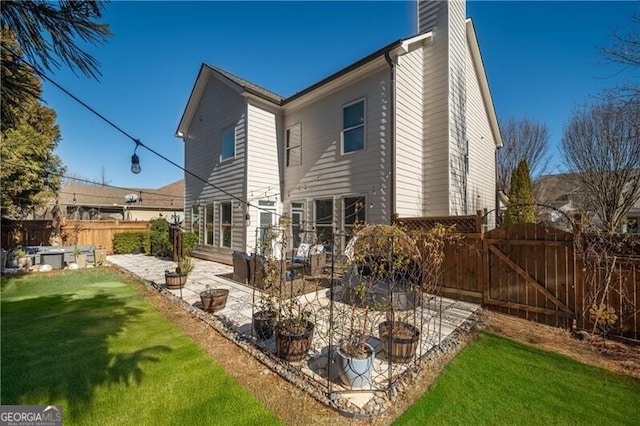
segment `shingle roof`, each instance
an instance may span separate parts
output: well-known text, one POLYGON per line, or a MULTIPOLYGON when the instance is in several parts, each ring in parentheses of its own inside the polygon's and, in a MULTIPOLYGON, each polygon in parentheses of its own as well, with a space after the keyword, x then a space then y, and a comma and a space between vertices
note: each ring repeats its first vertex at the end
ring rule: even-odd
POLYGON ((143 199, 133 204, 137 208, 143 208, 147 207, 151 209, 176 207, 182 209, 184 202, 184 195, 185 187, 184 180, 180 180, 157 189, 139 188, 119 188, 108 186, 86 184, 66 183, 62 186, 57 200, 60 205, 70 205, 74 204, 84 206, 93 206, 97 207, 104 206, 122 205, 126 204, 125 196, 129 194, 134 194, 143 199))
POLYGON ((240 86, 245 90, 249 92, 273 102, 279 105, 283 102, 285 98, 260 86, 250 82, 227 71, 212 65, 204 64, 209 68, 219 73, 228 79, 232 81, 240 86))

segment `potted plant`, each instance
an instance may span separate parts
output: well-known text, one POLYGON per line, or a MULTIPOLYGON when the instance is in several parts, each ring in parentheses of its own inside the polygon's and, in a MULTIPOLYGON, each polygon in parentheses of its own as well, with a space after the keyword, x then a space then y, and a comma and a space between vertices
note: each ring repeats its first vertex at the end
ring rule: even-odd
POLYGON ((310 348, 313 337, 314 323, 310 321, 311 312, 305 309, 297 298, 293 297, 291 299, 279 301, 278 318, 275 329, 276 351, 277 356, 287 361, 294 362, 302 361, 306 356, 310 348))
POLYGON ((204 311, 211 313, 224 309, 228 297, 229 291, 228 289, 211 288, 210 285, 207 285, 205 290, 200 293, 200 296, 204 311))
POLYGON ((258 340, 265 340, 270 339, 273 335, 278 316, 278 312, 276 300, 276 289, 279 289, 277 277, 268 269, 262 280, 263 284, 259 299, 257 306, 257 310, 253 313, 252 320, 253 329, 258 340))
MULTIPOLYGON (((421 256, 414 256, 407 262, 398 254, 398 267, 393 276, 391 289, 392 293, 395 287, 409 291, 408 295, 422 291, 436 295, 440 281, 441 268, 444 258, 444 247, 446 240, 455 243, 460 237, 453 234, 454 228, 441 225, 437 225, 426 233, 409 235, 415 245, 421 248, 421 256)), ((410 299, 407 304, 388 303, 389 308, 387 320, 378 325, 378 335, 381 341, 383 350, 386 356, 391 362, 406 363, 414 359, 420 341, 420 331, 417 326, 411 323, 412 310, 416 308, 420 299, 416 299, 414 304, 410 299)))
POLYGON ((73 253, 75 258, 75 262, 78 266, 80 268, 86 268, 87 262, 87 256, 86 254, 82 254, 82 252, 77 245, 73 248, 73 253))
POLYGON ((30 266, 30 260, 26 253, 26 251, 20 248, 13 250, 13 256, 15 260, 16 264, 16 267, 20 269, 28 269, 30 266))
POLYGON ((188 256, 184 256, 178 260, 177 265, 174 271, 165 270, 165 275, 166 287, 173 290, 182 288, 186 284, 187 278, 189 273, 193 270, 194 266, 192 259, 188 256))
POLYGON ((257 306, 257 310, 253 313, 252 320, 253 329, 258 340, 269 340, 273 335, 277 320, 278 313, 273 299, 270 295, 262 294, 259 302, 257 306))
POLYGON ((367 293, 373 288, 370 281, 373 278, 362 273, 364 269, 356 268, 355 272, 358 276, 358 284, 352 287, 352 291, 348 295, 348 299, 343 298, 343 301, 351 306, 349 313, 344 317, 347 321, 346 337, 338 342, 335 353, 335 360, 340 379, 344 385, 353 388, 361 388, 370 382, 375 352, 372 346, 368 343, 370 318, 369 317, 370 310, 374 308, 375 300, 369 298, 367 293))

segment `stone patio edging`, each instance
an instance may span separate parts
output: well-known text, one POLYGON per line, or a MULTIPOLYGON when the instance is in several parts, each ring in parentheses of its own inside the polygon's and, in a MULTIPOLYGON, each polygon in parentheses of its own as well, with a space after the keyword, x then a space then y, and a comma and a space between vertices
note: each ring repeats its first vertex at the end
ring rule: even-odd
POLYGON ((452 332, 441 341, 439 345, 434 347, 419 359, 417 364, 410 367, 391 385, 388 392, 375 391, 374 396, 365 406, 361 408, 354 405, 345 398, 335 394, 328 396, 322 391, 318 389, 318 383, 297 369, 292 367, 286 362, 269 355, 258 348, 249 337, 231 330, 226 325, 224 319, 195 307, 166 289, 165 285, 143 278, 121 266, 114 265, 121 271, 143 282, 148 288, 156 291, 171 302, 181 306, 184 310, 203 322, 281 377, 304 391, 317 401, 337 411, 344 416, 359 419, 368 419, 385 413, 400 396, 411 386, 416 384, 422 376, 424 369, 428 364, 439 356, 452 352, 456 353, 466 345, 462 337, 474 330, 481 321, 479 313, 475 312, 452 332))

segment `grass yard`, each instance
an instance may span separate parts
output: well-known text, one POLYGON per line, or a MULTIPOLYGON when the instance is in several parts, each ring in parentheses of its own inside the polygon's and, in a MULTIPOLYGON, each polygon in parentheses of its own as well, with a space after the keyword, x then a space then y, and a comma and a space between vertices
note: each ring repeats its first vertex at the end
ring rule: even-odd
POLYGON ((582 364, 568 358, 531 347, 491 334, 481 334, 478 340, 471 343, 446 367, 443 373, 430 390, 395 422, 399 425, 477 425, 481 424, 504 425, 526 424, 533 425, 640 425, 640 381, 602 369, 582 364))
POLYGON ((177 327, 146 302, 131 285, 126 284, 123 275, 103 268, 71 272, 3 277, 1 291, 1 401, 2 405, 17 404, 63 405, 64 424, 230 424, 280 424, 279 419, 233 379, 177 327))

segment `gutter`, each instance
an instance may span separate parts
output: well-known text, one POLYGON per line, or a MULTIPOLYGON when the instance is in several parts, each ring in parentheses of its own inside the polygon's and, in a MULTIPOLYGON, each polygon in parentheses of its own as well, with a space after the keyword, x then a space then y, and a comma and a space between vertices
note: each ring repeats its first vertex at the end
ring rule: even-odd
POLYGON ((395 214, 396 208, 395 190, 396 172, 395 161, 396 163, 395 154, 395 90, 395 64, 390 55, 390 50, 386 50, 384 54, 385 59, 389 65, 390 69, 390 91, 389 114, 389 135, 390 157, 390 191, 389 189, 391 215, 390 216, 390 223, 393 223, 393 218, 395 214))

